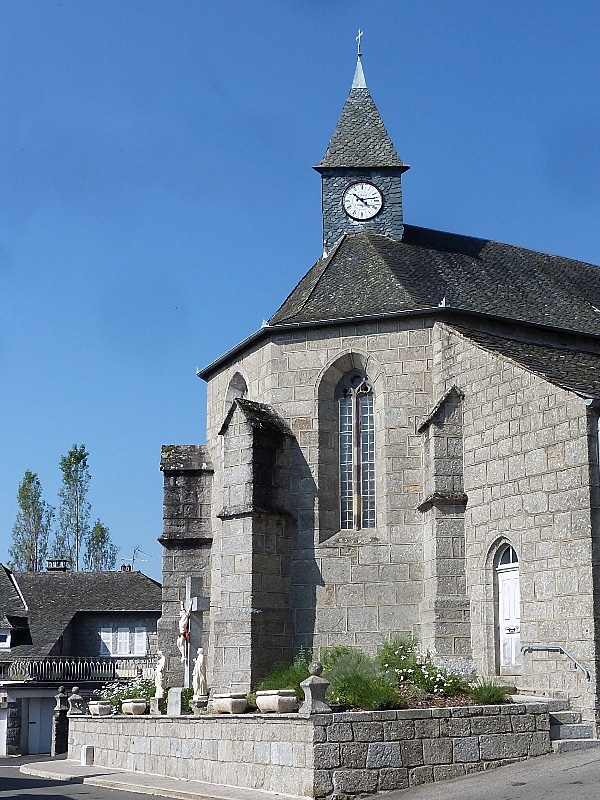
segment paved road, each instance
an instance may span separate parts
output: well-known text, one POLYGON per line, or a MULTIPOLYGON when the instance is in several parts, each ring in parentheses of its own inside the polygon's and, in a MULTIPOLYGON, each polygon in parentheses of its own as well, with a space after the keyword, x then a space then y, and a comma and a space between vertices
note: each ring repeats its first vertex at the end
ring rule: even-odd
POLYGON ((600 747, 592 749, 545 756, 458 779, 378 795, 379 800, 447 800, 600 800, 600 747))
MULTIPOLYGON (((377 795, 377 800, 600 800, 600 748, 555 755, 549 755, 483 773, 478 773, 464 778, 377 795)), ((125 790, 99 787, 88 784, 59 782, 47 778, 30 776, 19 772, 20 765, 29 761, 41 762, 42 756, 14 759, 0 759, 0 800, 11 800, 15 798, 54 798, 58 800, 141 800, 142 795, 125 790)), ((261 793, 244 790, 223 789, 214 793, 225 797, 234 797, 238 800, 254 799, 261 793)), ((191 782, 181 782, 186 798, 195 797, 208 799, 211 793, 197 794, 191 790, 191 782)), ((160 779, 155 780, 156 786, 152 787, 153 776, 143 776, 151 782, 144 791, 155 789, 157 797, 165 797, 160 786, 160 779)), ((70 762, 74 768, 83 774, 85 770, 78 768, 76 762, 70 762)), ((50 763, 47 768, 56 770, 56 766, 50 763)), ((118 770, 113 773, 118 778, 118 770)))
POLYGON ((56 800, 142 800, 143 795, 81 784, 73 784, 25 775, 19 772, 20 765, 29 761, 41 762, 43 756, 38 755, 24 758, 0 758, 0 800, 13 800, 13 798, 52 798, 56 800))

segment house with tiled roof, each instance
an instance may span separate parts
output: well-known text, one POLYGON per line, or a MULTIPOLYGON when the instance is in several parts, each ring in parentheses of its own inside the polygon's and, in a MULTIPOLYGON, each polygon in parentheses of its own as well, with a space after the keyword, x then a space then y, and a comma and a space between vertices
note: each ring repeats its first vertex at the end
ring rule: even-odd
POLYGON ((523 692, 566 697, 588 723, 599 724, 600 481, 598 444, 600 397, 600 269, 594 265, 521 247, 404 224, 401 183, 409 167, 398 155, 367 87, 360 56, 351 89, 324 157, 315 168, 322 178, 323 254, 261 330, 199 372, 208 385, 206 444, 163 447, 165 587, 158 638, 172 639, 180 601, 196 603, 195 646, 206 646, 210 685, 217 691, 248 691, 271 666, 303 648, 344 645, 372 650, 395 634, 412 634, 439 665, 507 681, 523 692))
POLYGON ((161 585, 139 571, 124 570, 116 572, 72 572, 64 561, 51 561, 46 572, 14 572, 0 564, 0 739, 0 754, 50 752, 52 710, 59 685, 78 685, 84 694, 90 694, 109 681, 137 677, 152 669, 156 659, 156 627, 161 605, 161 585))

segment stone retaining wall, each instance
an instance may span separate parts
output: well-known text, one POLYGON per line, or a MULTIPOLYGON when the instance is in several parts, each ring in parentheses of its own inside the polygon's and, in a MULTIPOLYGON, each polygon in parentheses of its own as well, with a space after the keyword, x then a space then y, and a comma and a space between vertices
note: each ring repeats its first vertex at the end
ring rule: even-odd
POLYGON ((542 703, 370 712, 338 713, 301 718, 296 715, 208 715, 204 718, 128 717, 70 719, 69 758, 79 760, 81 745, 93 745, 96 765, 315 798, 372 793, 452 778, 546 753, 550 750, 548 707, 542 703))

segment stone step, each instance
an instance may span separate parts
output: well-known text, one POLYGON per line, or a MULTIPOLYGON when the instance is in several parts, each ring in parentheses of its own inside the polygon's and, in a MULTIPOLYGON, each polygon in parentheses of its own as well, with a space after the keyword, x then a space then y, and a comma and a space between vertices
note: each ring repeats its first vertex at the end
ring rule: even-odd
POLYGON ((562 740, 573 739, 589 739, 593 737, 593 725, 586 723, 565 723, 567 724, 550 725, 550 739, 555 740, 564 739, 562 740))
POLYGON ((555 725, 579 723, 581 722, 581 713, 574 711, 554 711, 550 713, 550 721, 551 725, 555 725))
POLYGON ((552 698, 546 696, 538 695, 515 694, 510 696, 512 701, 515 703, 525 703, 542 702, 546 704, 550 712, 563 711, 567 711, 571 708, 568 700, 552 698))
POLYGON ((594 748, 600 746, 600 739, 577 739, 555 740, 551 742, 552 750, 557 753, 594 748))

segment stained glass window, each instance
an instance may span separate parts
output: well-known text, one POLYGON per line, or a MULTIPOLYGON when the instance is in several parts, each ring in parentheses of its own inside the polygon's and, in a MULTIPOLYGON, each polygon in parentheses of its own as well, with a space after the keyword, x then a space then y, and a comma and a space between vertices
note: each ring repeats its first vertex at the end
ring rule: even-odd
POLYGON ((375 488, 375 444, 373 392, 368 380, 359 373, 353 373, 345 379, 341 388, 339 400, 339 464, 340 486, 340 526, 341 530, 368 528, 376 527, 375 488))

